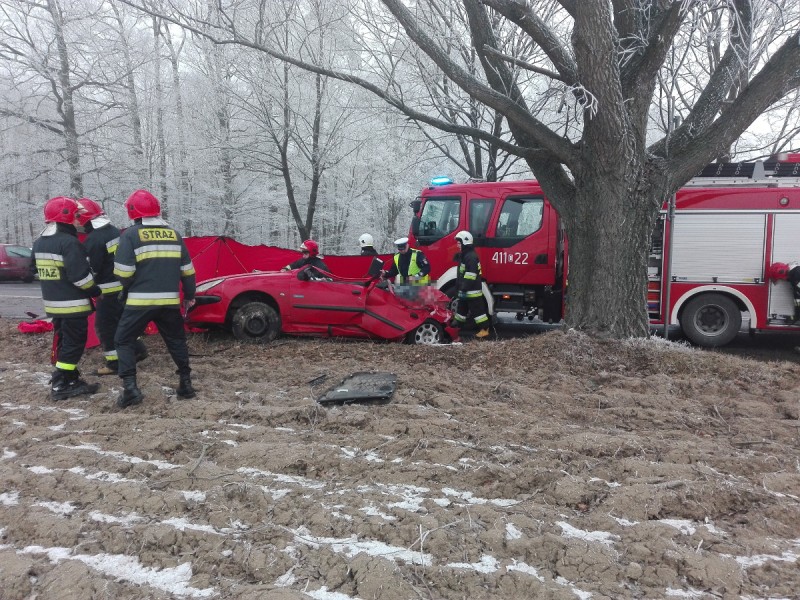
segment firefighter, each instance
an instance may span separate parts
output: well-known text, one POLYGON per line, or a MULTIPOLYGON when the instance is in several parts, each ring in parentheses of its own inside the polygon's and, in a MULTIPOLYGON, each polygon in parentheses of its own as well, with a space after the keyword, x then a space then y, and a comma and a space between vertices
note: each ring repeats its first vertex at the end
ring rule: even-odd
POLYGON ((474 240, 471 232, 463 230, 457 233, 455 238, 459 245, 460 253, 457 274, 458 299, 453 326, 460 327, 464 325, 470 313, 479 331, 474 336, 479 339, 486 338, 489 334, 489 317, 486 311, 486 306, 482 290, 482 270, 479 258, 474 247, 474 240))
POLYGON ((330 270, 324 261, 319 256, 319 246, 315 241, 308 239, 303 242, 299 249, 302 255, 301 258, 283 267, 280 271, 288 271, 301 268, 310 265, 313 269, 315 276, 324 276, 330 273, 330 270))
POLYGON ((394 256, 391 267, 382 273, 382 278, 387 279, 396 278, 396 282, 401 284, 422 285, 428 284, 430 280, 429 274, 431 269, 430 264, 423 252, 417 249, 410 248, 408 237, 403 237, 396 240, 394 243, 398 251, 394 256))
MULTIPOLYGON (((118 374, 118 358, 114 343, 114 338, 119 320, 123 310, 123 302, 120 296, 123 289, 122 285, 114 275, 114 257, 119 242, 120 230, 113 225, 103 209, 97 202, 88 198, 82 198, 78 200, 81 210, 77 220, 87 234, 83 242, 88 255, 90 267, 102 294, 96 300, 95 330, 104 350, 105 364, 96 371, 96 375, 105 375, 118 374)), ((141 340, 137 340, 135 347, 137 362, 147 356, 146 348, 141 340)))
POLYGON ((188 349, 181 306, 180 292, 182 286, 185 311, 193 306, 195 293, 195 271, 187 249, 180 235, 161 218, 161 208, 158 199, 146 190, 137 190, 131 194, 124 205, 134 225, 122 232, 115 257, 114 274, 118 277, 126 292, 125 304, 115 335, 119 372, 124 387, 116 404, 123 408, 141 403, 144 395, 137 386, 136 373, 136 341, 151 321, 155 323, 177 368, 179 385, 176 391, 178 397, 188 399, 196 395, 191 379, 188 349))
POLYGON ((77 367, 86 346, 88 331, 88 318, 93 310, 91 299, 102 294, 90 270, 85 249, 78 240, 77 233, 79 206, 75 200, 67 197, 55 197, 48 201, 44 207, 45 227, 41 235, 32 245, 46 313, 52 320, 56 337, 55 370, 51 379, 51 399, 57 401, 84 394, 94 394, 99 388, 99 384, 87 382, 81 378, 77 367))
POLYGON ((370 278, 378 278, 383 270, 383 262, 379 257, 377 252, 374 247, 374 240, 372 235, 368 233, 364 233, 358 238, 362 256, 372 256, 373 258, 368 270, 367 276, 370 278))
POLYGON ((778 263, 770 264, 769 275, 772 280, 786 280, 791 284, 792 288, 794 303, 793 323, 800 323, 800 263, 796 262, 790 263, 778 263))

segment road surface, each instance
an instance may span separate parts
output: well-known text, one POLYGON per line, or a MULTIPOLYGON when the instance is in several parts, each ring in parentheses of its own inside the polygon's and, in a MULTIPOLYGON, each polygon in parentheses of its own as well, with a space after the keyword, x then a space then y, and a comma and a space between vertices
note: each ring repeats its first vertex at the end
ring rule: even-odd
POLYGON ((38 317, 45 318, 44 308, 41 296, 40 286, 38 282, 31 283, 13 282, 0 282, 0 318, 12 320, 26 320, 34 318, 27 313, 32 313, 38 317))
MULTIPOLYGON (((708 350, 734 354, 763 361, 782 360, 800 363, 800 334, 764 334, 753 335, 741 334, 729 345, 720 349, 708 350)), ((0 282, 0 319, 18 321, 45 317, 39 283, 0 282)), ((511 314, 502 314, 498 319, 494 328, 493 337, 503 339, 533 335, 559 327, 539 322, 517 321, 511 314)), ((670 339, 677 341, 683 339, 677 328, 672 328, 670 339)), ((475 331, 468 328, 464 332, 463 338, 466 342, 473 337, 475 331)))

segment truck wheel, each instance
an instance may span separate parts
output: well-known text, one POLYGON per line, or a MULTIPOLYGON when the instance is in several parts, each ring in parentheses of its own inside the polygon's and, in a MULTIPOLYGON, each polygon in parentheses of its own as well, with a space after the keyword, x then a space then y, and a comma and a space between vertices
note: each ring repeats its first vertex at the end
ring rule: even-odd
POLYGON ((685 336, 696 345, 706 347, 717 347, 725 345, 732 341, 738 333, 741 326, 742 318, 740 308, 727 296, 715 293, 710 293, 697 296, 688 302, 681 313, 680 324, 685 336))
POLYGON ((444 336, 442 325, 435 321, 428 320, 421 324, 414 330, 408 334, 406 341, 411 344, 439 344, 443 342, 444 336))
POLYGON ((232 331, 235 338, 243 342, 258 343, 269 343, 277 337, 281 330, 281 320, 279 314, 270 306, 262 302, 250 302, 237 309, 232 318, 232 331))

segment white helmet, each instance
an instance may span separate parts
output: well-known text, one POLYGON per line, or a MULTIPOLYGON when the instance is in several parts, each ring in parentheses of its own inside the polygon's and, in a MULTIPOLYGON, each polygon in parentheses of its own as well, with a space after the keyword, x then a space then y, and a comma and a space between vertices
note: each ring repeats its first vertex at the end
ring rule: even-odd
POLYGON ((373 236, 367 233, 363 233, 359 238, 359 244, 361 248, 368 247, 374 247, 374 240, 373 236))
POLYGON ((473 244, 473 236, 469 231, 463 230, 456 234, 455 239, 465 245, 473 244))

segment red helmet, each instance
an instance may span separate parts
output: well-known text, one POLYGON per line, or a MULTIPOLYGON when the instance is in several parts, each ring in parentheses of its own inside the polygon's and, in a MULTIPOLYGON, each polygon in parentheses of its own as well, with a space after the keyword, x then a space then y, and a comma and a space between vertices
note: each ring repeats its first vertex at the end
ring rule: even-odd
POLYGON ((318 255, 319 251, 318 244, 314 241, 309 239, 304 241, 300 247, 300 251, 307 250, 312 257, 318 255))
POLYGON ((45 204, 44 211, 45 222, 49 223, 53 222, 58 223, 73 224, 79 210, 79 205, 75 200, 67 197, 54 197, 45 204))
POLYGON ((768 273, 767 274, 770 279, 777 280, 783 280, 787 279, 790 268, 788 264, 784 263, 777 262, 771 264, 768 269, 768 273))
POLYGON ((78 216, 78 220, 81 226, 85 226, 88 222, 97 217, 105 214, 103 208, 96 202, 88 198, 82 198, 77 201, 81 209, 81 210, 78 216))
POLYGON ((133 220, 145 217, 155 217, 161 215, 161 208, 158 199, 149 192, 141 189, 132 193, 126 201, 124 205, 128 213, 129 218, 133 220))

